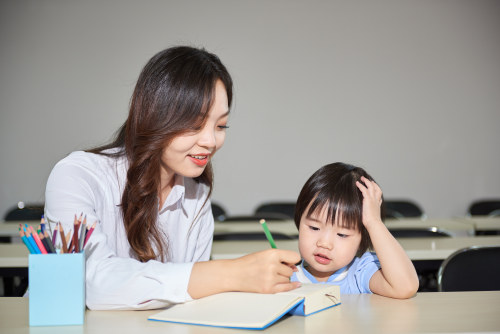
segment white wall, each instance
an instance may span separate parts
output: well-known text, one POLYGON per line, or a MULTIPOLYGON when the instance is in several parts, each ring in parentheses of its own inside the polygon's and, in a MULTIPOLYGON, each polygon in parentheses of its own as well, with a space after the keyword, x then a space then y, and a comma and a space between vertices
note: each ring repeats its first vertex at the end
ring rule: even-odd
POLYGON ((480 0, 350 1, 236 1, 232 0, 198 1, 83 1, 20 0, 0 2, 0 214, 19 201, 44 201, 44 184, 53 165, 72 150, 85 148, 106 142, 125 119, 130 96, 140 69, 155 52, 175 44, 202 46, 219 55, 232 74, 235 82, 235 102, 226 144, 215 158, 216 185, 213 200, 223 204, 231 214, 248 214, 261 202, 267 200, 294 200, 306 179, 319 167, 329 162, 346 161, 365 167, 381 185, 387 198, 412 198, 422 205, 430 218, 463 215, 469 203, 476 198, 500 197, 500 2, 480 0))

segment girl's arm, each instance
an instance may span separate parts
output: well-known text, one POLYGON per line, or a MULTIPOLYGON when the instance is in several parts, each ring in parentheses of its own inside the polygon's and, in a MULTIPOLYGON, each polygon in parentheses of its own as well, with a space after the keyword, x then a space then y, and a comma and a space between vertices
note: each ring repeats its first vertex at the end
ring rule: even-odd
POLYGON ((419 283, 415 269, 411 261, 401 246, 385 226, 380 217, 380 208, 382 201, 382 192, 379 186, 374 182, 362 177, 363 184, 358 181, 357 186, 362 193, 364 198, 363 203, 363 223, 369 233, 373 246, 381 265, 381 269, 374 274, 370 280, 369 286, 372 292, 385 296, 396 298, 409 298, 413 296, 418 289, 419 283))
POLYGON ((265 293, 273 293, 291 290, 300 286, 300 282, 290 282, 290 277, 295 269, 293 264, 300 261, 300 255, 295 252, 287 250, 271 249, 247 255, 240 258, 229 260, 217 260, 195 263, 192 269, 188 287, 188 292, 192 298, 199 298, 221 292, 232 291, 256 292, 265 293))

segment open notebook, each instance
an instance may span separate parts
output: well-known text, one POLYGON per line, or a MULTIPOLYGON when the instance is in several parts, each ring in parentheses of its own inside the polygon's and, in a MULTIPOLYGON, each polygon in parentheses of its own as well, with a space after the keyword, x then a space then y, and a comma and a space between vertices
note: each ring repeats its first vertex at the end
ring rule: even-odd
POLYGON ((340 304, 340 291, 339 286, 326 284, 303 284, 300 288, 286 292, 274 294, 267 294, 236 292, 230 292, 222 293, 191 301, 183 304, 177 304, 149 317, 150 320, 187 324, 221 327, 249 329, 265 329, 287 314, 307 316, 340 304))

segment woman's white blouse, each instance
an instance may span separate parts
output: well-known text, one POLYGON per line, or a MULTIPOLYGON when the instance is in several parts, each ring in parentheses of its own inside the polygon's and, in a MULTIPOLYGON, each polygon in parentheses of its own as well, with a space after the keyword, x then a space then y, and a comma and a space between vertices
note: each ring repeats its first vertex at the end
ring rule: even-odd
POLYGON ((74 216, 83 213, 87 218, 87 224, 98 223, 85 248, 86 260, 86 304, 91 309, 147 309, 163 307, 170 304, 192 300, 187 290, 192 268, 194 262, 209 260, 212 244, 214 225, 210 201, 205 202, 208 194, 208 186, 197 183, 192 179, 177 175, 174 187, 159 212, 158 227, 167 241, 168 254, 166 263, 153 260, 143 263, 135 259, 126 235, 120 206, 128 165, 126 158, 112 158, 100 155, 79 151, 71 154, 57 163, 50 175, 46 186, 45 203, 45 219, 49 221, 53 229, 56 222, 62 222, 65 232, 73 230, 74 216))

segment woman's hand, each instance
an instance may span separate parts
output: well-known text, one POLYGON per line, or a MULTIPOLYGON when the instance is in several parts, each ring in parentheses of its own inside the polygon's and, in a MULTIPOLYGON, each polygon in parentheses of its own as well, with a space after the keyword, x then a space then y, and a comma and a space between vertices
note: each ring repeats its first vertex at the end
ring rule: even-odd
POLYGON ((297 270, 294 264, 300 262, 300 255, 295 252, 287 250, 271 249, 250 254, 234 260, 234 267, 238 274, 239 291, 243 291, 265 293, 276 293, 291 290, 301 285, 297 282, 290 282, 290 276, 297 270))
POLYGON ((363 206, 362 221, 365 227, 369 227, 371 225, 376 222, 381 222, 381 216, 382 190, 375 182, 368 179, 364 177, 361 177, 362 184, 360 181, 356 181, 356 185, 363 195, 363 206))
POLYGON ((300 286, 300 282, 290 282, 290 277, 296 269, 294 264, 300 262, 300 255, 296 252, 287 250, 271 249, 253 253, 236 259, 228 260, 218 260, 194 263, 188 287, 188 291, 192 298, 199 298, 217 293, 229 291, 234 291, 268 293, 274 293, 292 290, 300 286))

